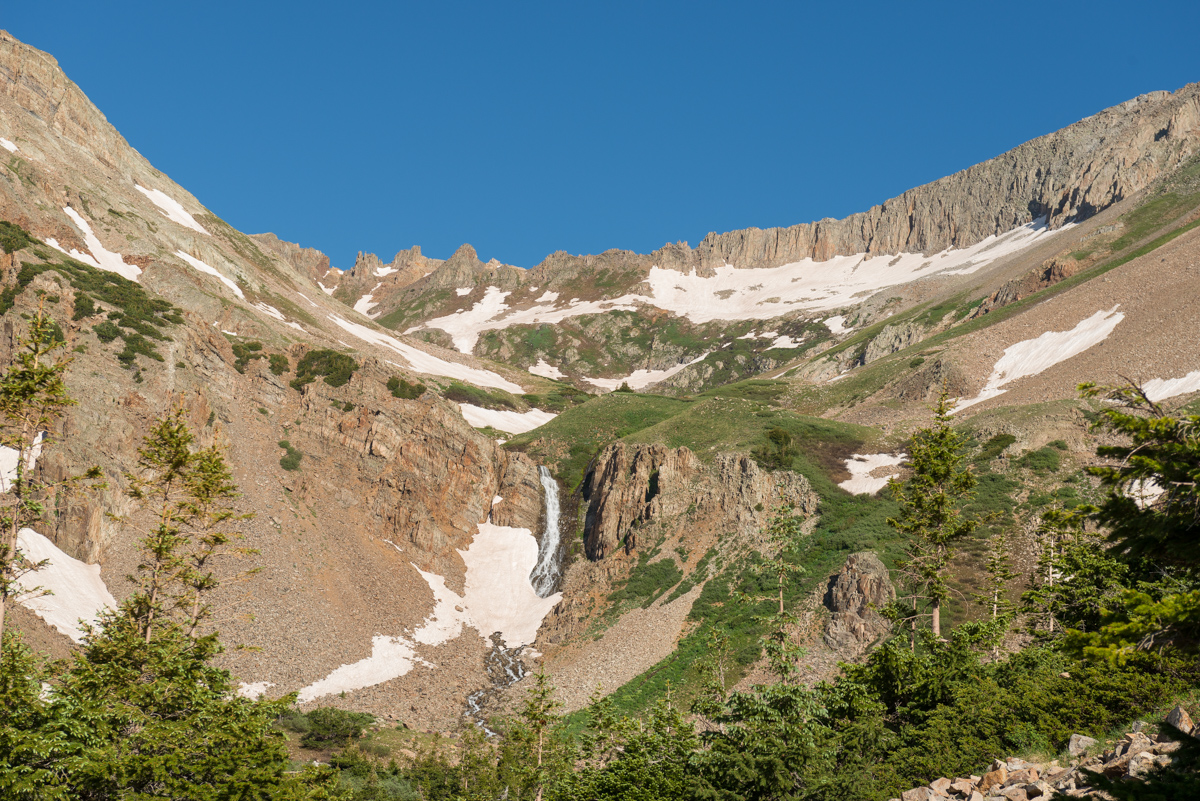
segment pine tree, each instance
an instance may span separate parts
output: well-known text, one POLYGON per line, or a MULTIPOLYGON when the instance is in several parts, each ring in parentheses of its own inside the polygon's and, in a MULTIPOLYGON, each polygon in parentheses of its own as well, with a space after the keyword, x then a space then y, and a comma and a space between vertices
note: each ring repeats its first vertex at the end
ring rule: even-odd
POLYGON ((987 577, 984 592, 975 594, 974 600, 983 607, 991 622, 996 628, 997 644, 992 647, 992 658, 997 658, 999 654, 999 641, 1007 631, 1016 605, 1008 599, 1007 592, 1009 584, 1017 575, 1011 566, 1010 541, 1006 531, 1000 530, 989 538, 984 568, 987 577))
POLYGON ((914 434, 910 461, 914 474, 905 485, 892 478, 889 486, 901 509, 898 518, 890 518, 886 522, 907 538, 907 555, 900 565, 909 575, 914 597, 926 598, 931 606, 932 631, 935 637, 941 637, 941 609, 951 592, 946 575, 948 567, 955 554, 955 545, 976 530, 981 520, 963 514, 961 506, 972 498, 977 479, 966 465, 966 439, 950 427, 950 410, 947 394, 944 390, 936 406, 934 425, 914 434))
POLYGON ((72 360, 62 352, 63 343, 53 320, 39 307, 32 317, 26 334, 19 340, 12 360, 0 379, 0 445, 8 449, 13 462, 9 475, 0 476, 0 643, 4 642, 6 615, 10 603, 18 596, 38 594, 37 588, 23 588, 22 577, 42 566, 28 563, 18 549, 19 530, 40 520, 46 510, 46 498, 83 480, 96 481, 101 475, 98 467, 91 468, 83 475, 52 483, 40 480, 35 471, 35 462, 42 450, 54 444, 54 431, 66 411, 77 403, 69 394, 63 377, 72 360))

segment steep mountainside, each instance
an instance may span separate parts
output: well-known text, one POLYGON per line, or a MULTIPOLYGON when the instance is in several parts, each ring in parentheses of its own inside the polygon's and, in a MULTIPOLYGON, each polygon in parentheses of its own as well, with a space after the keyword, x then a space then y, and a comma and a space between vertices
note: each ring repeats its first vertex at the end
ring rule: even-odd
MULTIPOLYGON (((81 559, 118 602, 135 563, 140 513, 124 495, 137 446, 156 417, 182 405, 200 442, 228 447, 260 574, 221 588, 215 624, 228 642, 247 645, 222 657, 248 691, 374 711, 422 728, 451 728, 469 705, 502 708, 513 662, 546 659, 574 710, 601 681, 622 705, 641 704, 672 686, 694 691, 707 623, 731 631, 732 679, 748 683, 763 675, 755 619, 733 601, 750 591, 769 520, 794 515, 805 533, 804 580, 786 600, 801 609, 808 679, 826 678, 887 631, 869 605, 888 600, 897 544, 885 521, 896 507, 877 491, 903 471, 908 435, 928 420, 928 404, 943 388, 959 398, 957 416, 987 477, 979 503, 1018 530, 1052 499, 1085 497, 1094 487, 1058 477, 1096 444, 1083 425, 1093 410, 1074 396, 1078 381, 1146 380, 1154 397, 1177 399, 1200 389, 1196 278, 1200 249, 1200 84, 1142 96, 844 220, 707 236, 696 248, 671 244, 652 254, 552 255, 531 271, 480 259, 468 244, 443 261, 403 249, 388 263, 369 253, 341 272, 319 250, 232 228, 138 154, 48 56, 0 31, 0 217, 4 225, 1 358, 9 356, 39 304, 59 323, 74 357, 67 383, 80 402, 37 467, 49 477, 99 463, 108 488, 64 497, 25 543, 52 554, 47 583, 81 559)), ((65 588, 16 616, 36 642, 65 653, 78 616, 95 615, 65 588)), ((957 590, 971 592, 985 539, 975 539, 956 563, 957 590)), ((1017 541, 1018 560, 1034 560, 1030 544, 1017 541)))

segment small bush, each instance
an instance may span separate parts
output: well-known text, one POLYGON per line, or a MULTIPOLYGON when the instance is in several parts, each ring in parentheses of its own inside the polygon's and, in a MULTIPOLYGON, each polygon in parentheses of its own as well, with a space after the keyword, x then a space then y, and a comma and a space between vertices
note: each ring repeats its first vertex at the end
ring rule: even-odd
POLYGON ((329 386, 340 387, 347 383, 359 365, 352 357, 327 349, 320 349, 307 352, 296 364, 296 377, 290 384, 297 391, 320 376, 329 386))
POLYGON ((975 459, 976 463, 982 463, 990 461, 1000 456, 1006 448, 1016 442, 1016 437, 1010 434, 1000 434, 994 436, 984 444, 975 459))
POLYGON ((417 382, 411 383, 396 376, 391 376, 386 383, 388 389, 395 398, 412 400, 418 398, 423 395, 427 388, 423 383, 417 382))
POLYGON ((290 371, 290 364, 288 359, 285 355, 279 354, 270 354, 269 359, 269 367, 273 375, 280 376, 290 371))
POLYGON ((635 391, 629 386, 628 382, 622 382, 622 384, 614 391, 622 393, 632 393, 635 391))
POLYGON ((914 369, 919 367, 924 364, 925 360, 924 357, 918 356, 910 361, 909 368, 914 369))
POLYGON ((1064 440, 1058 439, 1047 443, 1047 447, 1054 448, 1061 451, 1068 451, 1068 444, 1064 440))
POLYGON ((292 446, 288 440, 280 440, 278 445, 286 450, 286 454, 280 459, 280 466, 284 469, 290 471, 298 470, 303 454, 292 446))
POLYGON ((515 397, 503 391, 490 392, 474 386, 453 382, 442 395, 448 400, 459 403, 465 403, 486 408, 503 410, 504 409, 515 410, 519 408, 515 397))
POLYGON ((111 342, 121 335, 121 329, 110 321, 105 320, 93 327, 93 332, 102 343, 106 344, 111 342))
POLYGON ((94 315, 97 311, 95 307, 94 302, 90 296, 83 294, 77 294, 75 298, 74 307, 73 320, 80 320, 94 315))
POLYGON ((234 366, 237 371, 244 374, 247 366, 251 360, 262 358, 266 355, 262 353, 262 343, 257 341, 252 341, 248 342, 233 342, 232 348, 235 359, 234 366))
POLYGON ((1027 452, 1016 461, 1017 465, 1027 468, 1040 475, 1050 472, 1057 472, 1061 463, 1059 452, 1055 449, 1050 447, 1045 447, 1027 452))
POLYGON ((327 744, 343 744, 350 740, 361 738, 365 727, 373 723, 375 719, 371 714, 351 712, 330 707, 321 707, 306 714, 308 730, 301 739, 301 745, 308 747, 320 747, 327 744))
POLYGON ((6 254, 10 254, 36 242, 34 238, 20 226, 8 221, 0 220, 0 245, 6 254))

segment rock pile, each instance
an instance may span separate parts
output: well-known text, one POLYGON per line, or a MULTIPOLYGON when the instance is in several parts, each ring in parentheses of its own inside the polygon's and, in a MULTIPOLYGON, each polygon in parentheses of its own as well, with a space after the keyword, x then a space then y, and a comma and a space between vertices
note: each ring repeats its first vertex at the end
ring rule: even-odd
MULTIPOLYGON (((1046 763, 1027 762, 1017 758, 994 761, 986 774, 953 779, 939 778, 926 786, 908 790, 892 801, 939 801, 943 799, 960 799, 964 801, 1025 801, 1055 797, 1091 797, 1097 777, 1139 779, 1154 769, 1173 763, 1172 754, 1180 748, 1180 743, 1167 734, 1148 734, 1144 724, 1139 722, 1110 749, 1090 756, 1089 751, 1099 745, 1098 740, 1078 734, 1072 735, 1067 748, 1072 758, 1069 766, 1061 766, 1057 760, 1046 763)), ((1189 715, 1182 707, 1176 706, 1165 720, 1180 731, 1200 739, 1200 727, 1194 726, 1189 715)))

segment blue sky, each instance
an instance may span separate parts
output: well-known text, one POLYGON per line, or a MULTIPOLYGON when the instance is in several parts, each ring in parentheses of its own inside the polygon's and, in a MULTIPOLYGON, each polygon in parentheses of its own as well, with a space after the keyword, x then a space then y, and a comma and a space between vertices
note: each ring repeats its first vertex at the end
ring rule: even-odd
POLYGON ((554 250, 593 254, 614 247, 646 252, 677 239, 697 243, 707 232, 786 225, 853 213, 1139 94, 1200 80, 1200 2, 886 3, 530 3, 94 2, 57 1, 8 3, 0 24, 20 39, 49 52, 137 149, 218 215, 245 232, 268 231, 329 253, 335 266, 349 268, 360 249, 385 258, 413 244, 442 259, 468 241, 482 256, 530 268, 554 250))

